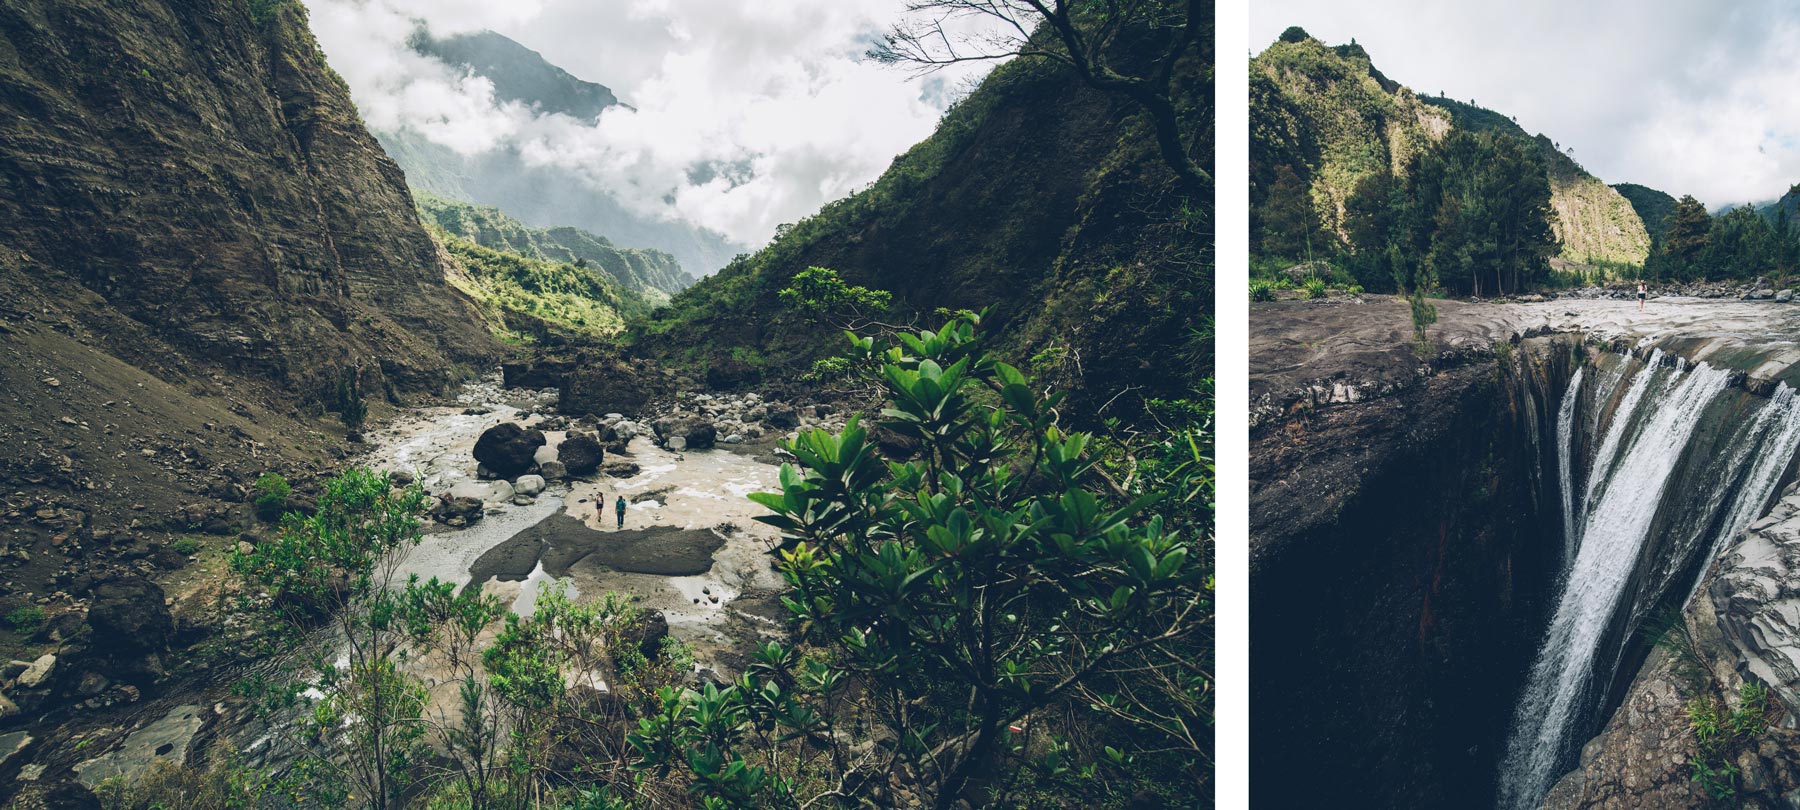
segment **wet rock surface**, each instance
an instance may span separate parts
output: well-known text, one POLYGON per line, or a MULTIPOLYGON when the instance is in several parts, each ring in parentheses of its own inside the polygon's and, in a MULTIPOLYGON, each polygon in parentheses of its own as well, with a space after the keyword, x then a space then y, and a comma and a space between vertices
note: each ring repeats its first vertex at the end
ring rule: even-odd
POLYGON ((571 569, 581 565, 598 566, 622 572, 668 576, 689 576, 706 573, 714 566, 713 555, 725 541, 712 531, 660 527, 604 531, 591 528, 583 520, 558 512, 484 553, 470 568, 471 580, 481 582, 491 578, 516 581, 526 579, 541 562, 545 573, 559 577, 568 575, 571 569))
POLYGON ((515 423, 507 422, 493 427, 483 432, 476 442, 472 452, 475 460, 499 477, 512 478, 523 473, 535 466, 537 450, 547 443, 542 431, 524 428, 515 423))

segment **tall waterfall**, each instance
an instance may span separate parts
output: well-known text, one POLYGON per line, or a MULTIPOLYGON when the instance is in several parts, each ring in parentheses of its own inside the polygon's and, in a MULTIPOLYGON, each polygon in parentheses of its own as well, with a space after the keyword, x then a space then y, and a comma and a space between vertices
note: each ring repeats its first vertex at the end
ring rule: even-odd
MULTIPOLYGON (((1663 508, 1665 495, 1710 407, 1727 391, 1730 373, 1707 365, 1667 367, 1657 350, 1634 376, 1610 419, 1596 415, 1587 427, 1605 433, 1588 462, 1586 480, 1577 484, 1580 462, 1573 457, 1581 373, 1574 376, 1559 408, 1556 440, 1564 517, 1566 563, 1560 598, 1517 707, 1499 781, 1500 810, 1535 809, 1588 733, 1632 629, 1667 583, 1643 583, 1643 570, 1671 578, 1686 570, 1690 552, 1716 554, 1726 541, 1747 526, 1768 502, 1800 439, 1800 396, 1783 384, 1746 419, 1715 419, 1700 458, 1690 460, 1702 488, 1691 501, 1663 508)), ((1593 408, 1599 412, 1616 383, 1599 377, 1593 408)))
POLYGON ((1572 489, 1573 470, 1574 414, 1578 405, 1581 386, 1586 369, 1584 365, 1575 372, 1559 407, 1556 438, 1558 447, 1558 466, 1564 530, 1564 569, 1568 566, 1573 558, 1579 542, 1577 530, 1575 509, 1579 504, 1574 501, 1572 489))

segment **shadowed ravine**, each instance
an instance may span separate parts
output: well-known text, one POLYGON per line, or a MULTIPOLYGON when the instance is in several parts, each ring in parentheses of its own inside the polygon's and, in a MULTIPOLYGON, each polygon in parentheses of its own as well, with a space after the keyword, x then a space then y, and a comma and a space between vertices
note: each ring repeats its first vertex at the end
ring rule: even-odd
POLYGON ((1312 761, 1365 806, 1534 808, 1611 716, 1653 646, 1653 618, 1682 605, 1726 542, 1763 514, 1791 475, 1800 434, 1788 309, 1674 300, 1640 316, 1633 305, 1586 301, 1443 307, 1433 374, 1414 377, 1404 344, 1367 331, 1384 301, 1367 304, 1276 305, 1252 318, 1252 389, 1268 420, 1252 441, 1253 782, 1270 807, 1308 807, 1306 787, 1269 778, 1283 762, 1312 761), (1315 341, 1313 331, 1349 337, 1315 341))

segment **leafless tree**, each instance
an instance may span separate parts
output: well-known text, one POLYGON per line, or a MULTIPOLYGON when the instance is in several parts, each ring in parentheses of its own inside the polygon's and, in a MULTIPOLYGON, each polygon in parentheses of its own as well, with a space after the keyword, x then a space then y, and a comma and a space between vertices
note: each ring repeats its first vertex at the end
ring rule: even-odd
POLYGON ((1122 95, 1140 104, 1152 121, 1161 156, 1177 176, 1185 192, 1196 199, 1211 193, 1212 179, 1189 152, 1171 90, 1177 63, 1208 34, 1213 7, 1210 0, 909 0, 906 16, 870 54, 885 63, 912 65, 925 72, 964 62, 997 60, 1012 57, 1047 59, 1070 66, 1084 82, 1100 91, 1122 95), (1158 54, 1149 61, 1129 52, 1143 47, 1145 42, 1158 43, 1158 54))

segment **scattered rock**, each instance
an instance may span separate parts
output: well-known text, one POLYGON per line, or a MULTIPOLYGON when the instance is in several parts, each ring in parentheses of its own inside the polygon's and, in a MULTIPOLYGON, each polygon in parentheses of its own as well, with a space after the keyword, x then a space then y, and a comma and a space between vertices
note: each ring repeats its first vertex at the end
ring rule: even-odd
POLYGON ((17 683, 21 688, 34 689, 45 685, 54 671, 57 660, 56 654, 46 653, 38 658, 18 676, 17 683))
POLYGON ((479 498, 446 496, 440 498, 437 504, 428 513, 433 519, 446 524, 460 527, 479 521, 483 513, 483 501, 479 498))
POLYGON ((771 404, 766 407, 763 421, 771 427, 782 430, 789 430, 799 426, 800 420, 797 410, 791 406, 776 404, 771 404))
POLYGON ((623 479, 634 477, 641 472, 640 465, 630 460, 619 458, 607 459, 603 467, 604 473, 613 478, 623 479))
POLYGON ((559 480, 568 476, 566 465, 562 462, 557 460, 552 460, 539 463, 539 473, 547 480, 559 480))
POLYGON ((710 421, 698 417, 672 415, 658 419, 652 423, 652 428, 665 446, 675 450, 668 442, 673 438, 680 438, 684 440, 684 449, 708 449, 714 446, 717 438, 717 429, 710 421))
POLYGON ((584 476, 592 474, 605 461, 605 451, 598 440, 592 435, 584 433, 575 433, 567 436, 558 446, 558 460, 567 468, 569 475, 584 476))
POLYGON ((165 591, 154 582, 139 576, 131 576, 103 584, 95 588, 86 620, 93 633, 93 649, 110 652, 115 658, 147 652, 153 653, 165 650, 173 634, 174 624, 169 611, 165 591))
POLYGON ((516 495, 534 497, 544 491, 546 483, 544 477, 537 475, 520 475, 513 483, 514 490, 516 495))
POLYGON ((476 442, 473 453, 476 460, 499 477, 512 478, 529 470, 535 463, 535 455, 538 448, 546 445, 546 439, 541 431, 534 429, 526 429, 515 423, 507 422, 495 426, 483 432, 476 442))

